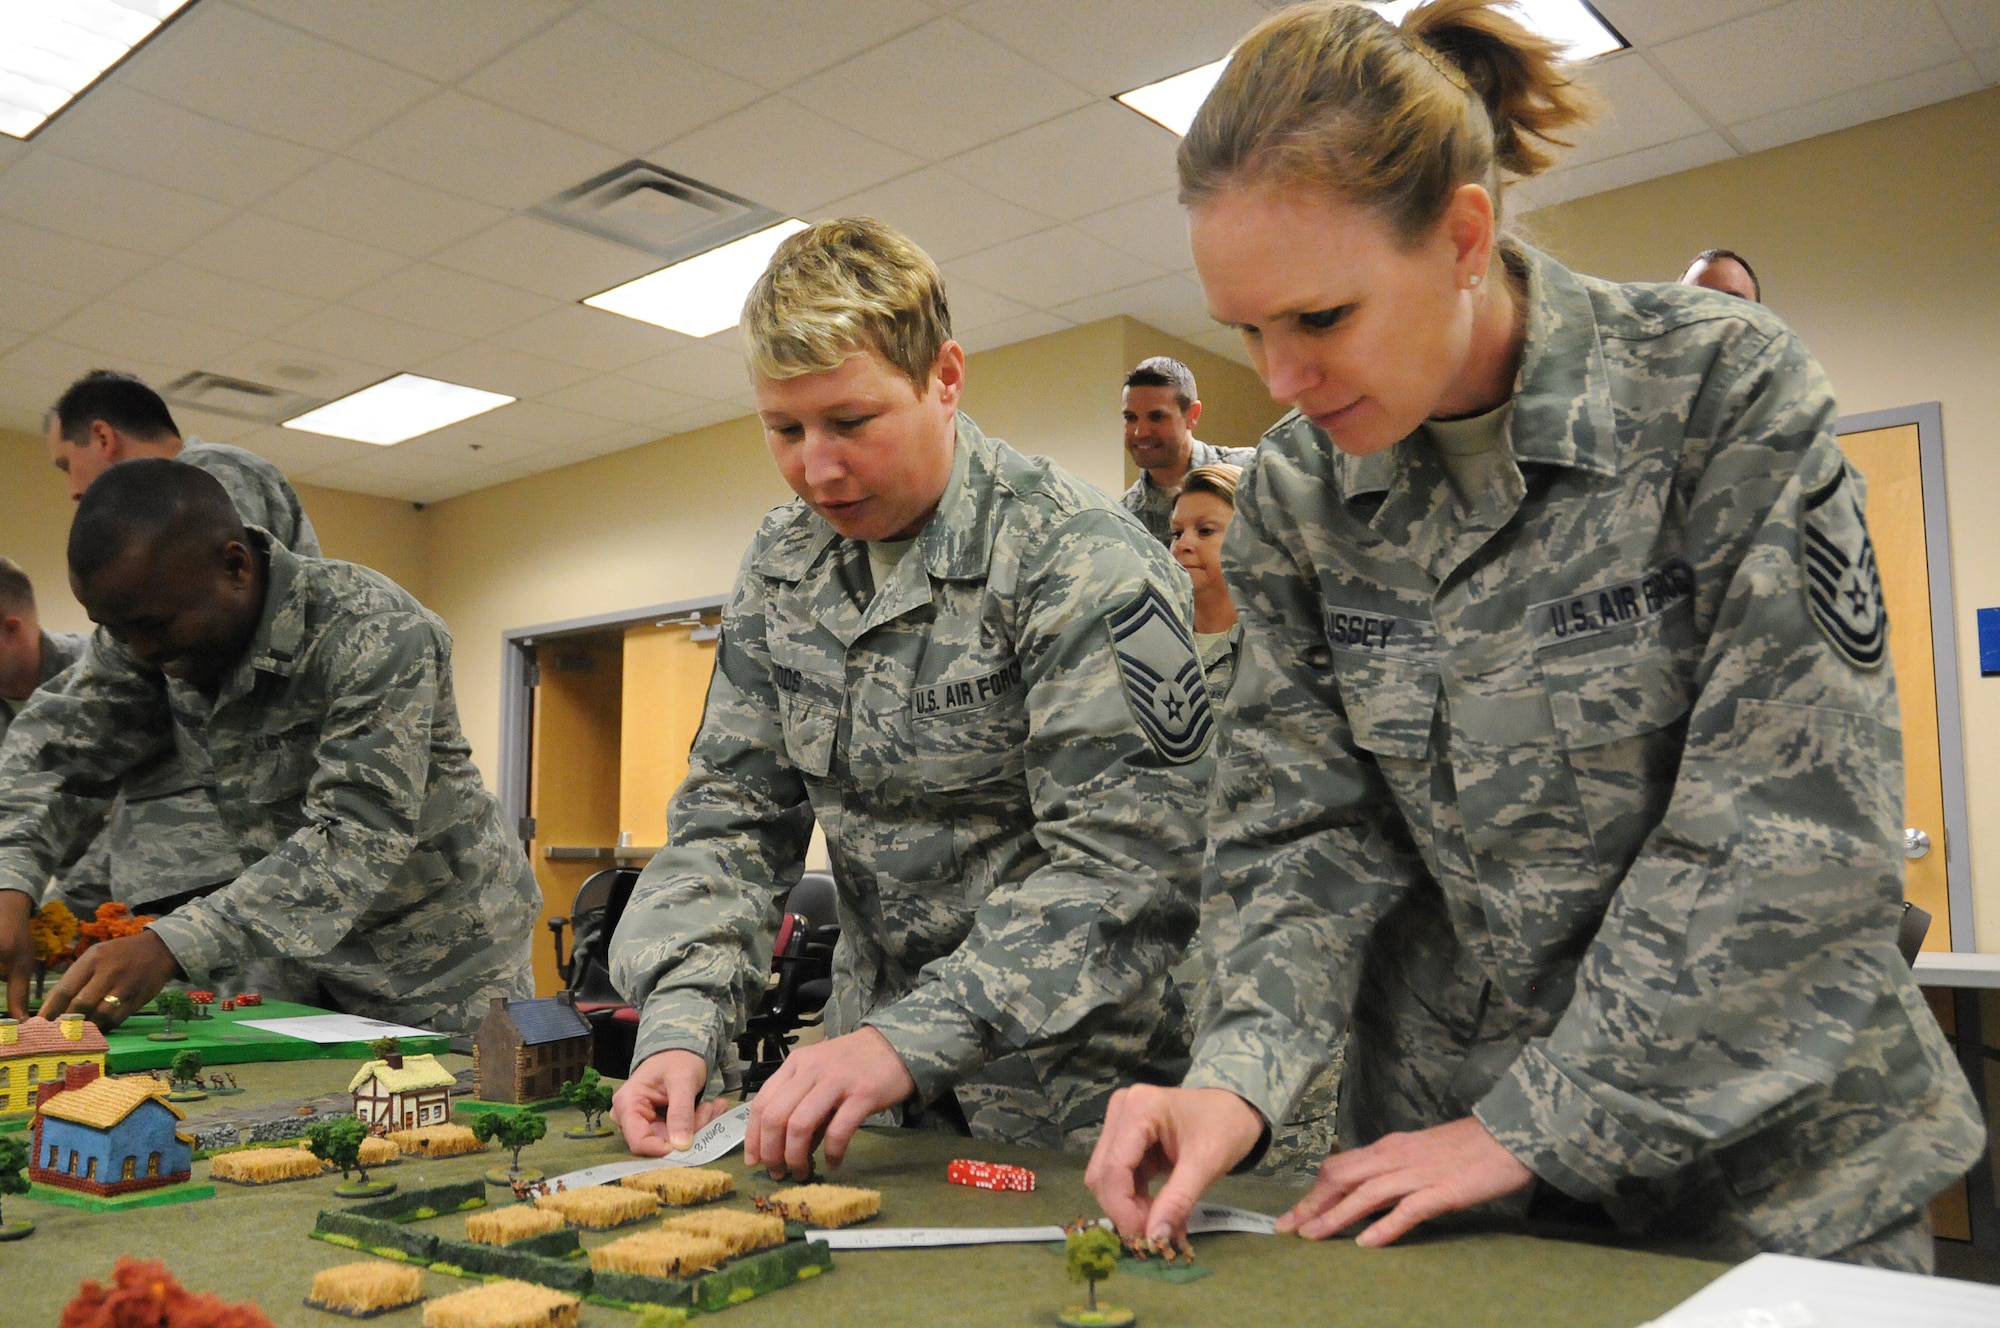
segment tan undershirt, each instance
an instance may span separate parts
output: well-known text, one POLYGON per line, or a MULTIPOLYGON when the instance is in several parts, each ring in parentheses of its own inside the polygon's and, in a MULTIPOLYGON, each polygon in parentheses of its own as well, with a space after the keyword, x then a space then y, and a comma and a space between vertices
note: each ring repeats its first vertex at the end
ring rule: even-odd
POLYGON ((916 542, 916 536, 908 539, 892 541, 874 541, 867 544, 868 559, 874 586, 878 592, 891 579, 900 563, 916 542))
POLYGON ((1508 490, 1507 475, 1514 464, 1509 429, 1513 404, 1512 399, 1479 416, 1450 420, 1427 420, 1424 427, 1440 458, 1462 507, 1470 514, 1479 515, 1505 499, 1508 490))

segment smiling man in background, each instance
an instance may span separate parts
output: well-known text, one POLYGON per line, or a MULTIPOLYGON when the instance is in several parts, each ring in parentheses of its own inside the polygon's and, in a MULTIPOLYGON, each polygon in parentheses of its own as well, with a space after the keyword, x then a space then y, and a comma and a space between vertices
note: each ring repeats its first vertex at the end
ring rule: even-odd
POLYGON ((1194 375, 1184 363, 1164 355, 1144 359, 1126 378, 1122 394, 1125 449, 1142 473, 1121 498, 1124 506, 1165 546, 1172 546, 1171 515, 1180 484, 1192 468, 1220 463, 1247 466, 1256 449, 1212 446, 1195 438, 1192 433, 1203 412, 1194 375))

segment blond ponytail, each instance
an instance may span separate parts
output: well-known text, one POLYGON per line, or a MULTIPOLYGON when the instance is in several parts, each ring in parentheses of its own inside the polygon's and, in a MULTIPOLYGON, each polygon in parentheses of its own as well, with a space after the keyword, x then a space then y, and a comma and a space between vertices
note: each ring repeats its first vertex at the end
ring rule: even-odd
POLYGON ((1470 182, 1485 186, 1498 207, 1506 175, 1522 179, 1548 169, 1561 131, 1588 118, 1591 100, 1558 65, 1559 48, 1505 13, 1504 0, 1434 0, 1408 14, 1399 28, 1354 0, 1322 0, 1286 9, 1259 25, 1241 42, 1182 143, 1178 160, 1182 203, 1195 206, 1225 189, 1256 185, 1303 186, 1375 210, 1412 241, 1430 230, 1459 186, 1470 182))

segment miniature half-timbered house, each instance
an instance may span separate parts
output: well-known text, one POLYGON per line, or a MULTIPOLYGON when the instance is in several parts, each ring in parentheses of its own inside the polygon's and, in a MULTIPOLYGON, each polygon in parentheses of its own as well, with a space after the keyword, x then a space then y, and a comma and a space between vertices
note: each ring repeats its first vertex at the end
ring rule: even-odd
POLYGON ((88 1064, 103 1072, 109 1047, 103 1034, 80 1015, 71 1015, 54 1022, 35 1017, 20 1021, 0 1018, 0 1115, 33 1111, 40 1086, 64 1083, 69 1067, 88 1064))
POLYGON ((61 1084, 43 1084, 33 1129, 30 1180, 105 1197, 185 1182, 191 1177, 193 1139, 179 1129, 184 1113, 159 1095, 159 1086, 150 1079, 105 1078, 95 1064, 70 1065, 61 1084))
POLYGON ((350 1083, 355 1116, 365 1124, 389 1130, 410 1129, 446 1123, 450 1114, 449 1092, 456 1082, 453 1074, 429 1054, 409 1055, 395 1054, 385 1059, 365 1062, 350 1083))
POLYGON ((592 1035, 590 1025, 565 998, 521 1000, 494 999, 474 1038, 475 1096, 481 1100, 506 1104, 524 1104, 556 1098, 565 1082, 580 1079, 592 1062, 592 1035))

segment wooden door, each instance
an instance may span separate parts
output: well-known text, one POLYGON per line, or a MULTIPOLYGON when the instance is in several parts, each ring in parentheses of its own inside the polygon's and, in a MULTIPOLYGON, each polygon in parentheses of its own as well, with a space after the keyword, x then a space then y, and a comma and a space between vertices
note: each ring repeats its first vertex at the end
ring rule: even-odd
POLYGON ((529 844, 530 858, 544 897, 542 920, 532 940, 536 995, 552 996, 562 989, 546 920, 570 915, 578 887, 594 872, 611 864, 599 861, 549 861, 547 847, 609 847, 616 842, 619 804, 620 714, 622 699, 621 641, 614 635, 601 638, 565 638, 536 646, 539 681, 534 691, 529 813, 535 820, 535 837, 529 844))
POLYGON ((688 773, 688 756, 701 721, 716 654, 715 639, 695 640, 693 623, 635 626, 624 633, 623 709, 619 793, 618 827, 636 848, 656 848, 666 843, 666 805, 688 773))
POLYGON ((1944 802, 1928 557, 1918 425, 1905 424, 1843 434, 1839 440, 1848 458, 1867 481, 1866 518, 1880 570, 1890 626, 1890 650, 1899 697, 1904 743, 1905 825, 1928 834, 1932 849, 1922 857, 1905 861, 1905 896, 1933 918, 1923 949, 1949 951, 1952 947, 1947 885, 1944 802))

